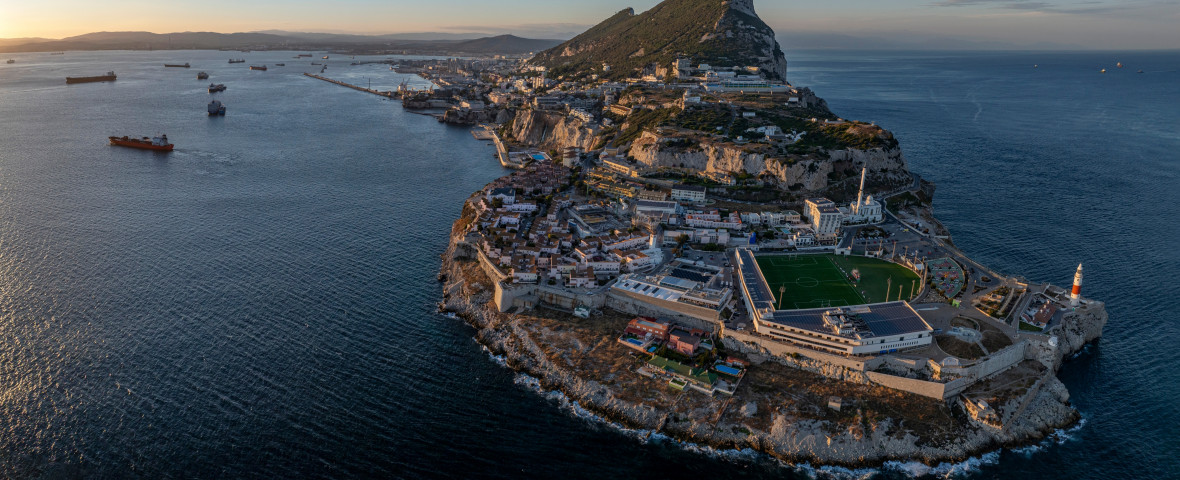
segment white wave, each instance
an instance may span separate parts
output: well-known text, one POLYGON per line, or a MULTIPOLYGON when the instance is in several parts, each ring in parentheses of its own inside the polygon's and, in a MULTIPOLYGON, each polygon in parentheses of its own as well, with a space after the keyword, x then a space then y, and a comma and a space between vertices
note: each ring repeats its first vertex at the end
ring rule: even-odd
POLYGON ((949 478, 959 476, 978 471, 982 467, 986 465, 994 465, 998 463, 1000 456, 1000 450, 985 453, 977 457, 971 457, 963 461, 954 463, 944 462, 935 466, 931 466, 915 461, 891 461, 884 464, 883 468, 892 471, 902 473, 912 478, 929 477, 949 478))
MULTIPOLYGON (((932 477, 949 479, 977 472, 984 466, 999 464, 1001 449, 953 463, 944 462, 934 466, 930 466, 918 461, 887 461, 879 468, 865 468, 853 469, 835 466, 813 467, 810 463, 794 464, 782 461, 751 448, 739 449, 717 449, 710 446, 678 440, 666 434, 648 429, 635 429, 602 417, 587 409, 558 390, 545 390, 538 378, 519 372, 514 376, 514 383, 528 389, 553 402, 576 418, 607 427, 643 443, 672 445, 682 450, 737 463, 771 462, 813 479, 866 480, 886 471, 903 474, 910 478, 932 477)), ((1078 424, 1068 429, 1058 429, 1039 444, 1010 450, 1015 453, 1028 456, 1043 449, 1051 443, 1061 444, 1071 439, 1086 424, 1084 416, 1078 424)), ((487 348, 483 347, 493 361, 504 367, 508 367, 506 358, 502 355, 494 355, 487 348)))
POLYGON ((502 367, 509 368, 508 364, 507 359, 504 355, 497 355, 493 353, 485 346, 481 345, 481 349, 485 352, 492 361, 502 367))

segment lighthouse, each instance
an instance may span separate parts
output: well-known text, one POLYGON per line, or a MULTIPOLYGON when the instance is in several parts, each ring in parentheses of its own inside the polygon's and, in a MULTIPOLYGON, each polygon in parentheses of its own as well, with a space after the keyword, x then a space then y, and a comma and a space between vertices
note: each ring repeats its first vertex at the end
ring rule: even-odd
POLYGON ((1082 264, 1079 264, 1075 276, 1070 298, 1070 305, 1073 307, 1078 307, 1080 300, 1080 293, 1083 277, 1083 273, 1082 264))

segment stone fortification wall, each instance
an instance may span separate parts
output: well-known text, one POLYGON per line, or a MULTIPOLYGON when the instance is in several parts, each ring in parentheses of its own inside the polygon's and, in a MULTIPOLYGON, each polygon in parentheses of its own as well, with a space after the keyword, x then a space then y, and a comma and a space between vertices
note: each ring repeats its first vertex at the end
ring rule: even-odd
POLYGON ((977 380, 982 380, 1002 372, 1023 361, 1026 357, 1026 350, 1028 346, 1028 342, 1024 341, 1020 341, 1012 345, 996 352, 995 352, 969 367, 969 375, 977 380))
POLYGON ((877 368, 884 361, 879 357, 865 358, 847 357, 828 354, 805 348, 793 346, 789 344, 744 332, 726 329, 724 342, 727 347, 747 353, 793 358, 799 356, 811 359, 855 372, 862 372, 877 368))
POLYGON ((536 285, 520 284, 513 284, 503 281, 495 282, 494 302, 500 312, 506 312, 513 307, 526 308, 530 308, 534 307, 536 302, 536 285))
POLYGON ((612 289, 605 298, 605 306, 621 312, 640 316, 663 317, 688 326, 712 332, 720 330, 720 324, 717 311, 678 302, 663 301, 623 291, 617 291, 612 289))
POLYGON ((571 290, 563 288, 544 285, 538 285, 534 291, 540 302, 550 305, 569 310, 581 305, 589 307, 593 309, 599 309, 605 306, 606 295, 600 293, 596 294, 588 292, 571 290))

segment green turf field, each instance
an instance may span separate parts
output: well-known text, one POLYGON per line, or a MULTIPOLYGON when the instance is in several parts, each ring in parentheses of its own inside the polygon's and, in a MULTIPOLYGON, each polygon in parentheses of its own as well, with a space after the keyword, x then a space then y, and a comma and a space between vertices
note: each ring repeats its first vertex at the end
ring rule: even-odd
POLYGON ((795 309, 853 305, 886 301, 886 285, 892 276, 892 291, 887 300, 897 300, 899 285, 902 291, 901 299, 908 299, 921 289, 920 278, 905 267, 881 260, 856 256, 839 256, 828 254, 813 254, 809 255, 768 255, 755 257, 759 267, 776 299, 775 306, 784 309, 795 309), (847 278, 854 268, 861 272, 861 280, 855 285, 847 278), (781 300, 779 296, 780 287, 785 287, 781 300))

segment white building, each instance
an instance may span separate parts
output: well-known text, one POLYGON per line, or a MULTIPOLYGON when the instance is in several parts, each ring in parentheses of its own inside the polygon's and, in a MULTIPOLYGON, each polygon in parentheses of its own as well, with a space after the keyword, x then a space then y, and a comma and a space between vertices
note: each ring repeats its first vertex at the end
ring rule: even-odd
POLYGON ((516 192, 514 188, 506 187, 493 189, 488 196, 488 200, 491 201, 497 198, 501 199, 504 205, 512 205, 515 201, 516 192))
POLYGON ((708 212, 702 213, 685 214, 685 224, 692 227, 716 229, 730 229, 739 230, 744 228, 741 218, 736 212, 730 214, 724 218, 721 217, 718 210, 715 209, 708 212))
POLYGON ((839 235, 841 225, 843 221, 843 215, 833 202, 826 198, 812 198, 805 201, 807 209, 810 225, 820 241, 833 240, 839 235))
POLYGON ((867 168, 862 168, 862 174, 858 194, 857 201, 849 205, 848 212, 843 221, 846 223, 880 223, 883 219, 883 208, 880 202, 874 200, 871 195, 865 196, 864 191, 864 185, 867 168))
POLYGON ((706 198, 706 188, 702 186, 676 184, 672 187, 670 196, 672 200, 694 203, 703 203, 706 198))

